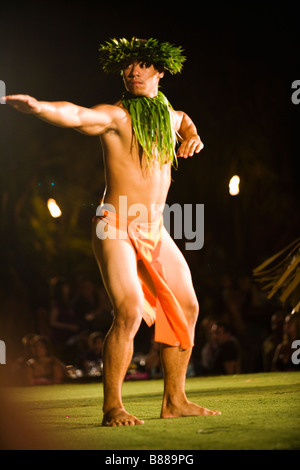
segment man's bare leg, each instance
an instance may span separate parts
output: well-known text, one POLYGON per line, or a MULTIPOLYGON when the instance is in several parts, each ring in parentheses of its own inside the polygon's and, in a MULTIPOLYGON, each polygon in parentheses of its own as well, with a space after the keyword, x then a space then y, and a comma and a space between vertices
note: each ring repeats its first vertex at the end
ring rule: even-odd
MULTIPOLYGON (((161 346, 161 357, 164 375, 164 394, 161 415, 162 418, 167 418, 185 416, 199 416, 204 415, 221 414, 217 411, 212 411, 195 404, 188 401, 185 392, 185 383, 186 373, 192 350, 191 349, 183 350, 179 347, 168 346, 163 344, 161 346)), ((191 333, 191 338, 194 334, 194 330, 198 314, 198 305, 197 298, 195 293, 189 268, 182 254, 167 232, 165 230, 160 253, 160 260, 164 267, 169 287, 176 295, 177 299, 186 315, 191 333)))
POLYGON ((183 350, 179 347, 175 347, 162 344, 161 347, 161 356, 164 375, 164 393, 161 414, 161 418, 171 418, 192 416, 215 415, 222 414, 218 411, 209 410, 189 401, 188 400, 185 393, 185 380, 187 367, 191 356, 191 349, 183 350))
POLYGON ((107 426, 121 426, 143 424, 143 421, 130 414, 126 411, 122 402, 122 385, 133 354, 133 347, 134 337, 141 322, 143 306, 143 295, 137 274, 136 259, 136 254, 129 240, 108 239, 100 240, 95 233, 98 220, 94 220, 93 235, 93 250, 102 275, 105 286, 113 305, 115 316, 113 324, 104 342, 103 381, 104 390, 103 417, 102 425, 107 426))
POLYGON ((104 350, 103 377, 104 389, 104 398, 103 411, 104 413, 102 425, 106 426, 122 426, 143 424, 143 421, 138 419, 134 416, 126 412, 122 402, 122 386, 126 372, 128 369, 133 353, 133 340, 125 336, 124 333, 116 321, 105 339, 104 350))

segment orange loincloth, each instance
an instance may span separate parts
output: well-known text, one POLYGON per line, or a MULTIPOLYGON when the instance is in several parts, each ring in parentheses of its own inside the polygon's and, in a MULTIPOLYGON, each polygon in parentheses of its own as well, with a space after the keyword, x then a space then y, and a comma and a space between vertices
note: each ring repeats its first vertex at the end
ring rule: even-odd
POLYGON ((162 239, 162 234, 163 220, 162 215, 157 221, 149 223, 138 222, 127 219, 109 210, 103 209, 103 215, 96 216, 107 223, 112 235, 118 238, 127 238, 128 235, 136 251, 137 256, 137 260, 142 260, 151 278, 156 290, 156 297, 149 289, 138 270, 139 279, 144 293, 144 309, 143 318, 149 327, 155 323, 155 341, 174 346, 181 346, 182 349, 190 349, 193 345, 193 340, 189 331, 187 320, 181 307, 175 296, 167 284, 165 273, 162 265, 159 260, 159 256, 162 239))

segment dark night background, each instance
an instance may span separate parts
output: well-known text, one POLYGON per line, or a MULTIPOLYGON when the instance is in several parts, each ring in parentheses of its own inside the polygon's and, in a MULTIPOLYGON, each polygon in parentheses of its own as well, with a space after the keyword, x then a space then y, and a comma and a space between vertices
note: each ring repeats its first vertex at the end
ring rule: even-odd
MULTIPOLYGON (((227 272, 234 276, 252 272, 256 266, 299 236, 299 212, 298 161, 300 146, 298 136, 300 107, 291 103, 292 81, 300 79, 299 56, 299 25, 295 9, 297 2, 180 2, 139 2, 63 1, 47 1, 7 2, 1 6, 0 27, 0 79, 5 82, 7 94, 24 93, 46 101, 69 101, 87 107, 100 103, 112 103, 119 99, 123 86, 120 77, 103 74, 98 65, 98 45, 110 37, 153 37, 182 46, 187 57, 181 76, 164 76, 161 88, 175 108, 186 111, 193 119, 205 145, 204 150, 192 159, 180 161, 179 170, 173 173, 173 183, 167 202, 205 204, 205 239, 203 250, 184 252, 191 267, 200 301, 216 289, 221 275, 227 272), (232 198, 228 192, 228 181, 235 173, 241 177, 240 195, 232 198)), ((98 138, 82 136, 72 130, 55 128, 33 117, 18 113, 7 105, 0 105, 0 150, 1 172, 0 204, 1 264, 0 338, 8 343, 21 340, 22 335, 36 328, 36 310, 47 303, 49 278, 61 274, 72 281, 83 272, 100 282, 90 245, 90 223, 104 188, 103 168, 98 138), (64 214, 60 219, 52 220, 45 203, 49 197, 55 197, 64 214)))

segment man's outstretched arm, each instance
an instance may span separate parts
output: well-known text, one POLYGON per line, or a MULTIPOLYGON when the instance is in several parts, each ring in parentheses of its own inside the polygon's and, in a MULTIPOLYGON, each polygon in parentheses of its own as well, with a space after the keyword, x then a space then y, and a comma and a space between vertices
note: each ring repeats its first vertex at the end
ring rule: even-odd
POLYGON ((108 105, 100 105, 93 108, 86 108, 67 102, 54 102, 40 101, 28 95, 10 95, 5 97, 5 102, 22 113, 31 114, 44 121, 56 126, 73 128, 85 134, 94 135, 100 134, 112 124, 112 106, 108 105))
POLYGON ((180 147, 178 148, 177 155, 179 157, 187 158, 194 155, 194 153, 199 153, 203 149, 204 145, 199 136, 195 125, 191 119, 185 112, 176 111, 177 119, 177 132, 179 136, 181 143, 180 147))

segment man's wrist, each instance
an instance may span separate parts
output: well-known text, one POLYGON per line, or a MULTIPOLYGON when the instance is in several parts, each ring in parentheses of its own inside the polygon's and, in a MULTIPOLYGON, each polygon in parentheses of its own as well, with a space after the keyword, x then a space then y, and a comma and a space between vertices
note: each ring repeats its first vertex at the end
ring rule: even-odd
POLYGON ((192 139, 196 140, 201 141, 200 136, 198 134, 194 134, 192 135, 187 138, 192 139))

